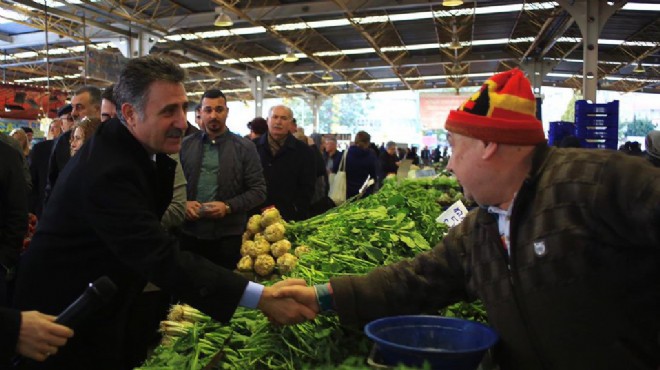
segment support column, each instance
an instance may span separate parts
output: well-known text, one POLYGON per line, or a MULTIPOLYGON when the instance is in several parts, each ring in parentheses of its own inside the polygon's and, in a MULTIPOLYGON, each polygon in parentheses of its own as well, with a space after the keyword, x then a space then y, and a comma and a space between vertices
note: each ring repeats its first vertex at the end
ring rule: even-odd
POLYGON ((536 113, 537 118, 542 122, 542 107, 543 97, 541 90, 544 78, 558 63, 554 61, 546 61, 526 60, 521 63, 520 67, 527 75, 532 85, 533 92, 536 99, 537 108, 536 113))
POLYGON ((309 99, 305 99, 305 100, 312 110, 313 120, 313 133, 319 133, 320 117, 319 113, 321 105, 328 99, 323 97, 316 95, 309 99))
POLYGON ((120 41, 115 43, 123 56, 129 59, 148 55, 151 49, 160 37, 142 32, 139 32, 136 38, 122 38, 118 40, 120 41))
POLYGON ((253 96, 255 100, 255 117, 263 117, 263 101, 265 92, 268 88, 271 81, 271 78, 258 74, 249 79, 249 83, 251 90, 253 96))
POLYGON ((583 92, 584 98, 596 104, 596 97, 598 78, 598 37, 609 17, 617 10, 624 6, 626 1, 619 0, 610 5, 606 1, 592 0, 558 0, 558 2, 563 8, 569 12, 579 26, 583 40, 583 92))

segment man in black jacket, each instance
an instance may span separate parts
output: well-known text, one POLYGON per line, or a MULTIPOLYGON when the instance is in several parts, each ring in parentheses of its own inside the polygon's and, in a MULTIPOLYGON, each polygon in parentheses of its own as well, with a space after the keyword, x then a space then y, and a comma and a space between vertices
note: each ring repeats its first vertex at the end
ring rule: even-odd
POLYGON ((26 187, 22 167, 22 157, 20 153, 6 143, 0 142, 0 208, 0 362, 0 368, 4 369, 9 367, 9 361, 16 352, 24 356, 35 360, 42 361, 50 354, 57 352, 58 347, 65 344, 67 339, 72 336, 72 330, 52 322, 56 318, 37 312, 23 312, 3 307, 7 304, 6 289, 6 278, 8 274, 12 274, 27 227, 27 202, 26 187))
POLYGON ((83 326, 75 327, 76 335, 62 350, 38 367, 52 369, 131 369, 139 364, 126 361, 126 318, 136 298, 149 280, 178 299, 194 306, 218 320, 228 321, 238 305, 262 310, 271 319, 280 323, 292 323, 315 317, 313 312, 289 299, 274 299, 274 293, 280 286, 264 287, 192 253, 180 251, 178 243, 159 223, 172 198, 175 162, 166 155, 178 152, 186 125, 187 96, 184 88, 185 72, 179 66, 164 58, 148 56, 129 60, 113 90, 117 106, 117 117, 103 124, 63 170, 29 249, 23 256, 16 286, 15 303, 20 309, 35 309, 50 314, 58 314, 79 296, 89 283, 102 276, 108 276, 117 286, 117 292, 107 304, 91 314, 83 326))
POLYGON ((315 187, 315 168, 314 156, 310 147, 296 138, 290 133, 293 119, 293 113, 289 107, 282 105, 271 107, 267 123, 269 128, 268 133, 255 140, 266 180, 267 188, 267 198, 260 208, 274 206, 278 209, 285 220, 302 220, 309 217, 310 204, 315 187))
POLYGON ((266 196, 266 185, 258 155, 252 142, 230 131, 226 125, 229 110, 225 96, 220 90, 210 89, 202 95, 200 112, 204 130, 187 137, 183 142, 180 157, 187 184, 186 220, 182 229, 181 241, 183 248, 200 254, 217 264, 233 270, 241 257, 240 251, 243 233, 247 222, 247 212, 262 203, 266 196))

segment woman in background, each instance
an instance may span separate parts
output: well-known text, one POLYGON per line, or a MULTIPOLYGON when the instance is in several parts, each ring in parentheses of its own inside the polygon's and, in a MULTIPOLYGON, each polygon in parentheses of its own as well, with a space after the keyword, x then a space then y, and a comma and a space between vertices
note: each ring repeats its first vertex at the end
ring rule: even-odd
POLYGON ((30 146, 26 132, 23 129, 19 128, 11 131, 10 136, 11 136, 19 142, 24 158, 27 159, 30 152, 30 146))
POLYGON ((94 118, 84 117, 81 121, 75 124, 73 128, 73 133, 71 137, 70 147, 71 157, 73 157, 86 141, 92 137, 94 133, 101 123, 100 119, 94 118))

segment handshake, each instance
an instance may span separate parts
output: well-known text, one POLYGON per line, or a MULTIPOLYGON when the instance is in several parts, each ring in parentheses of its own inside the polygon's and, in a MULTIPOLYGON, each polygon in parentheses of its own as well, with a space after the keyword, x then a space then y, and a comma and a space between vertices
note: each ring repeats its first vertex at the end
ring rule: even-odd
POLYGON ((282 325, 288 325, 301 323, 310 320, 314 319, 320 310, 314 287, 307 286, 305 280, 301 279, 286 279, 264 289, 257 307, 268 317, 271 322, 282 325))

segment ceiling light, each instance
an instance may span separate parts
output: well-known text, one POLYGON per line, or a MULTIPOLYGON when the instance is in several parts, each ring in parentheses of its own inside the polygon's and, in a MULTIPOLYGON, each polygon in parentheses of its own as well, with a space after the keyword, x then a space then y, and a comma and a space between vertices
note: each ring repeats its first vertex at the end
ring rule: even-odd
POLYGON ((636 66, 633 70, 634 73, 643 73, 646 71, 641 63, 642 62, 638 62, 636 66))
POLYGON ((215 13, 218 14, 214 22, 214 26, 219 27, 230 27, 233 25, 233 21, 230 16, 226 14, 224 10, 220 7, 216 7, 215 9, 215 13))
POLYGON ((451 43, 447 46, 448 48, 453 50, 457 50, 461 48, 462 48, 462 44, 456 39, 454 38, 451 43))
POLYGON ((594 78, 594 74, 592 72, 588 72, 586 75, 587 80, 588 79, 592 79, 594 78))
POLYGON ((321 78, 323 80, 328 81, 333 80, 333 76, 328 72, 325 72, 321 78))
POLYGON ((455 6, 459 6, 463 4, 463 1, 461 0, 443 0, 442 3, 443 6, 451 6, 449 7, 455 6))
POLYGON ((298 61, 299 59, 295 53, 290 49, 286 55, 283 59, 286 62, 292 63, 298 61))

